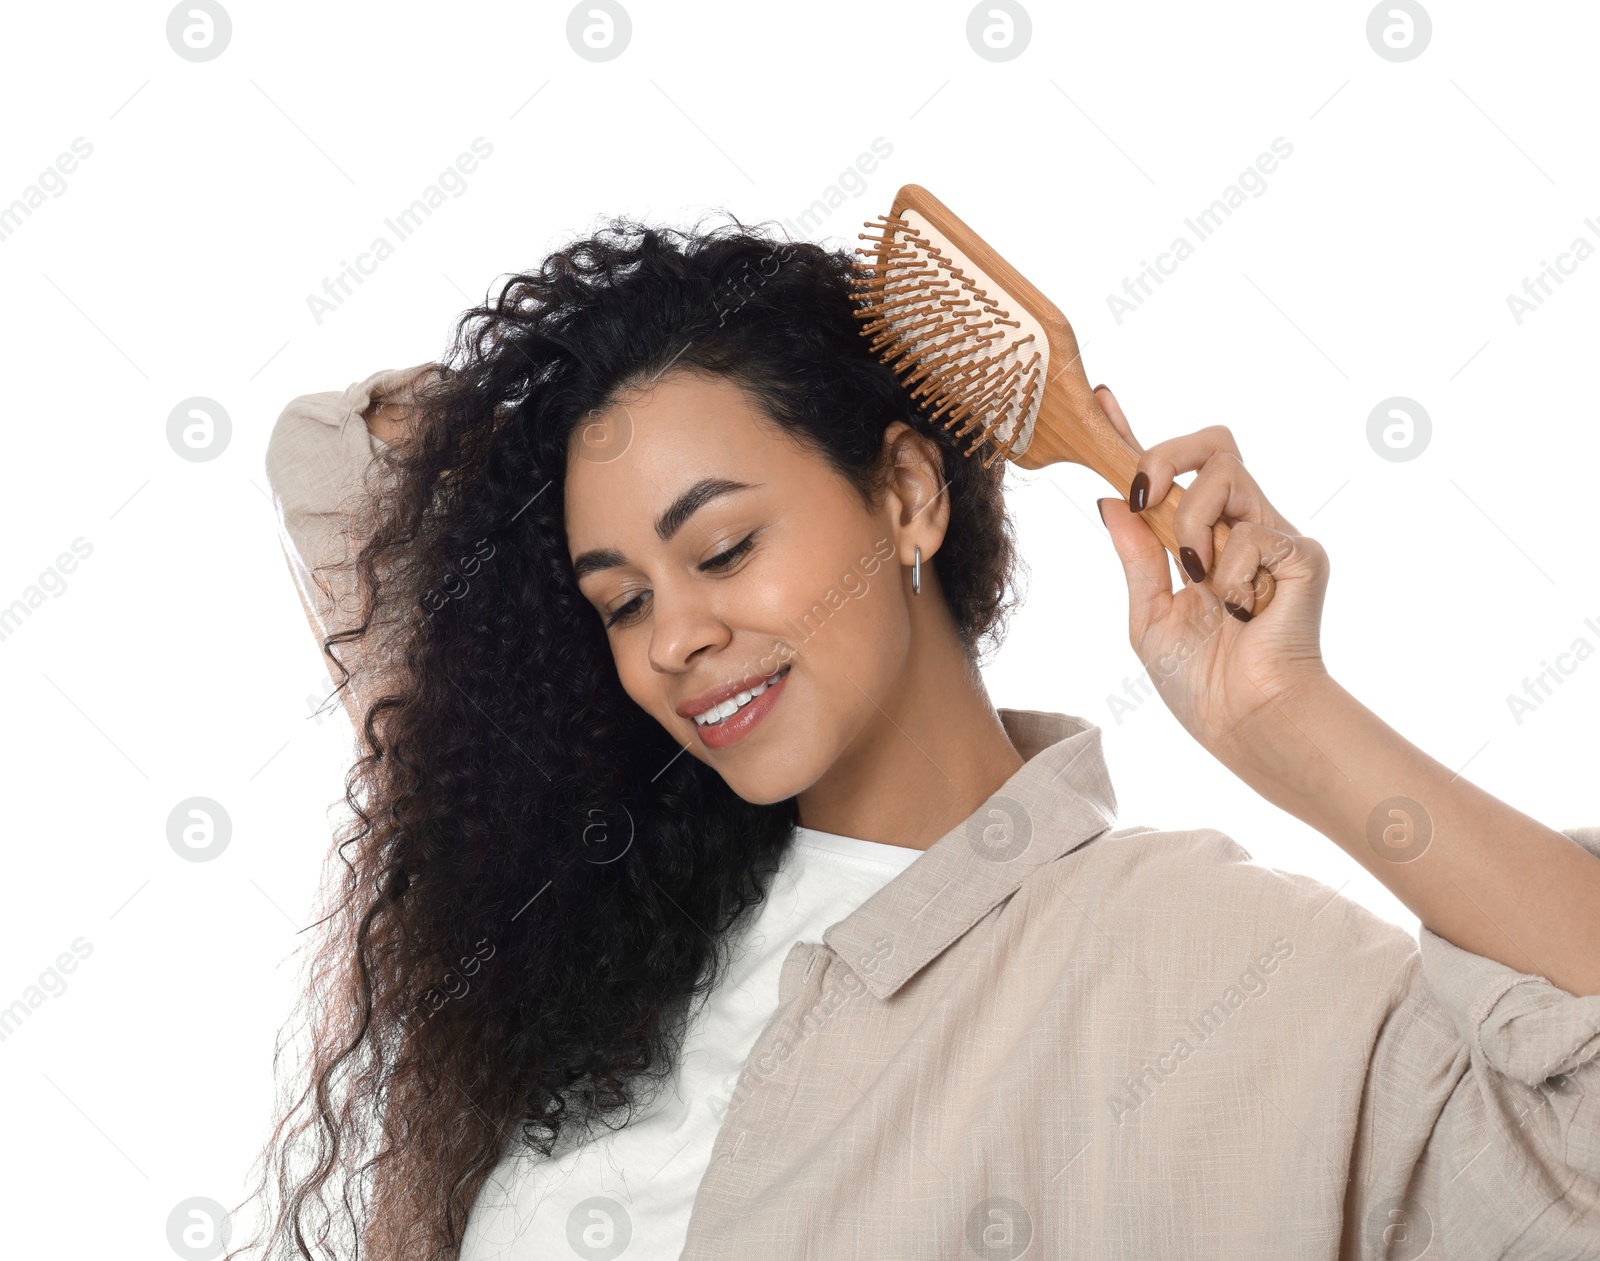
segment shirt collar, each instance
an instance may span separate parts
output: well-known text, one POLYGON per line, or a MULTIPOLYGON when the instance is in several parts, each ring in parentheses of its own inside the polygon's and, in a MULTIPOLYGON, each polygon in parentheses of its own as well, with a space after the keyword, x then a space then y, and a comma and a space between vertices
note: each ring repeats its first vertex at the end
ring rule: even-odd
POLYGON ((1103 754, 1100 728, 1083 719, 1059 713, 1001 708, 997 712, 1009 738, 1026 762, 964 822, 937 840, 920 857, 847 916, 824 931, 823 938, 880 1000, 888 997, 1012 893, 1033 870, 1068 853, 1103 832, 1115 822, 1116 802, 1103 754))

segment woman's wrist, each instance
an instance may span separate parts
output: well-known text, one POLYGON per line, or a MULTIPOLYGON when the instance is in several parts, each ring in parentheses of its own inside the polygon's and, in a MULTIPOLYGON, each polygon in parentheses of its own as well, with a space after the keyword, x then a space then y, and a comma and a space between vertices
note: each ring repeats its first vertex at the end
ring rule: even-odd
POLYGON ((1373 851, 1368 834, 1372 813, 1382 802, 1402 797, 1433 797, 1450 772, 1397 731, 1326 672, 1304 676, 1293 685, 1275 691, 1240 738, 1217 757, 1259 796, 1320 832, 1371 870, 1373 857, 1388 857, 1388 850, 1373 851))
POLYGON ((404 437, 407 424, 407 409, 401 404, 374 398, 361 413, 369 432, 389 445, 394 446, 404 437))
POLYGON ((1325 671, 1316 670, 1261 691, 1261 703, 1247 720, 1210 748, 1211 753, 1245 783, 1268 800, 1299 815, 1290 805, 1309 802, 1345 781, 1335 762, 1320 750, 1315 729, 1346 729, 1360 722, 1360 714, 1377 719, 1325 671))

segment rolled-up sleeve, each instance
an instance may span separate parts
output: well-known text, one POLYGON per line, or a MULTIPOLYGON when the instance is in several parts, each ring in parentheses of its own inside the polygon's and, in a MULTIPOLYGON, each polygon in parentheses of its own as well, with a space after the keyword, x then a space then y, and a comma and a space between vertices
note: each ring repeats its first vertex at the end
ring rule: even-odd
MULTIPOLYGON (((359 624, 360 612, 353 562, 363 540, 356 533, 384 467, 377 457, 388 445, 370 433, 361 413, 373 399, 401 395, 430 364, 382 370, 341 390, 312 393, 293 398, 279 414, 269 438, 264 461, 284 553, 293 580, 319 645, 333 634, 359 624)), ((351 674, 347 707, 356 721, 373 698, 377 654, 353 642, 333 645, 334 656, 351 674)), ((340 672, 330 667, 330 676, 337 682, 340 672)))
MULTIPOLYGON (((1475 1257, 1541 1261, 1600 1259, 1600 996, 1574 996, 1548 982, 1465 950, 1421 927, 1419 957, 1405 980, 1406 992, 1379 1035, 1367 1082, 1347 1220, 1360 1231, 1360 1250, 1346 1253, 1364 1258, 1475 1257)), ((1600 857, 1600 827, 1584 827, 1563 833, 1600 857)))

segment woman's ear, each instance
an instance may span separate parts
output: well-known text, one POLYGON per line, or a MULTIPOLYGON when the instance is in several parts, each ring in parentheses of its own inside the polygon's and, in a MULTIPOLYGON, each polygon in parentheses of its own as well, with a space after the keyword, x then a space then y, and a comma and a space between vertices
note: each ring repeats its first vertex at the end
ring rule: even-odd
POLYGON ((950 509, 941 447, 903 421, 895 421, 885 430, 883 455, 888 471, 886 503, 899 563, 910 566, 917 546, 925 562, 936 553, 948 528, 950 509))

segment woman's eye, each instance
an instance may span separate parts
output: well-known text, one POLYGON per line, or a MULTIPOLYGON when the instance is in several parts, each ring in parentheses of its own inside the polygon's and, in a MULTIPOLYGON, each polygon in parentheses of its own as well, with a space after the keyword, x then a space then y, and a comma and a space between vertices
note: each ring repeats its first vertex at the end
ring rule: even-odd
POLYGON ((752 533, 739 543, 719 554, 703 562, 700 567, 703 571, 727 568, 745 554, 753 544, 756 533, 752 533))
MULTIPOLYGON (((749 552, 759 531, 754 531, 741 541, 728 549, 700 563, 699 568, 703 571, 720 571, 729 568, 749 552)), ((651 593, 645 591, 607 615, 603 623, 607 629, 632 622, 642 615, 642 606, 651 593)))
POLYGON ((642 593, 615 610, 606 618, 605 625, 607 630, 620 623, 625 623, 633 620, 648 593, 642 593))

